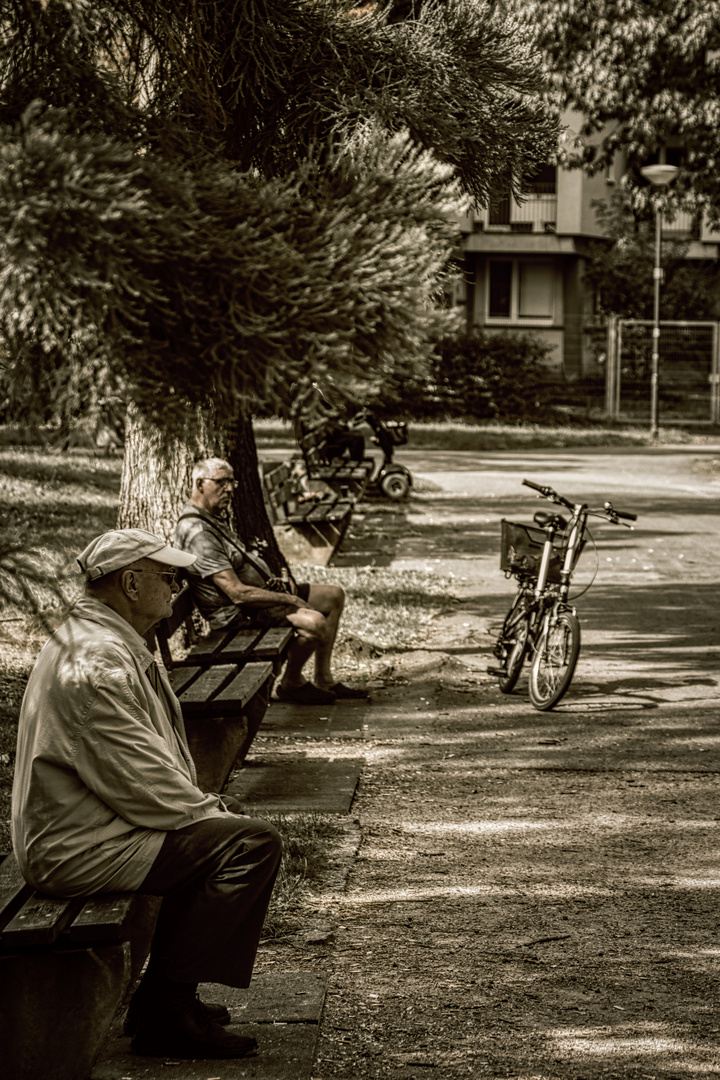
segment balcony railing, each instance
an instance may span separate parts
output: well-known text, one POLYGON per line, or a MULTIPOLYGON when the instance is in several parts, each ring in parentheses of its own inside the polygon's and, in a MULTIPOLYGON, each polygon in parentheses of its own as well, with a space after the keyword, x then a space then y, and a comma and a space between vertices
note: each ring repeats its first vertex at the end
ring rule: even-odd
POLYGON ((677 235, 694 239, 700 239, 700 215, 696 212, 676 210, 674 212, 666 211, 663 216, 663 234, 677 235))
POLYGON ((495 232, 554 232, 557 216, 557 195, 547 193, 530 193, 519 203, 510 196, 492 203, 489 208, 476 211, 475 222, 482 222, 481 228, 495 232))

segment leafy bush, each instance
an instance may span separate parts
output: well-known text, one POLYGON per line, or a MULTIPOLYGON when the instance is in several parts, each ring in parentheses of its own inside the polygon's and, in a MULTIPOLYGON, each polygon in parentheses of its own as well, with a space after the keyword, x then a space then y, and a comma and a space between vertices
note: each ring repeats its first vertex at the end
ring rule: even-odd
POLYGON ((436 343, 427 379, 407 379, 400 390, 388 386, 383 411, 389 415, 404 414, 415 419, 464 417, 513 421, 537 418, 537 406, 548 399, 548 371, 545 365, 551 346, 528 335, 496 333, 475 329, 469 332, 442 338, 436 343))

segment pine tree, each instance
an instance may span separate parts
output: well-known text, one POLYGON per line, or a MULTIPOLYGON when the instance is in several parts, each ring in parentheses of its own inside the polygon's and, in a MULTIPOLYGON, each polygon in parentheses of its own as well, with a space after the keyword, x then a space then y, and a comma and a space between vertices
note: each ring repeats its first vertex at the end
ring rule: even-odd
MULTIPOLYGON (((331 375, 340 390, 382 378, 396 364, 420 361, 439 322, 431 300, 454 238, 452 217, 462 199, 486 200, 499 176, 517 178, 545 157, 555 138, 555 121, 540 101, 538 67, 527 31, 500 15, 494 3, 468 0, 357 4, 315 0, 0 0, 0 59, 4 74, 0 118, 3 164, 0 174, 0 332, 8 347, 7 383, 48 387, 49 372, 61 389, 90 355, 150 423, 197 449, 226 444, 229 431, 253 454, 247 428, 255 407, 290 409, 293 385, 331 375), (207 439, 197 440, 197 410, 209 424, 207 439)), ((257 507, 260 489, 249 467, 244 498, 257 507)))

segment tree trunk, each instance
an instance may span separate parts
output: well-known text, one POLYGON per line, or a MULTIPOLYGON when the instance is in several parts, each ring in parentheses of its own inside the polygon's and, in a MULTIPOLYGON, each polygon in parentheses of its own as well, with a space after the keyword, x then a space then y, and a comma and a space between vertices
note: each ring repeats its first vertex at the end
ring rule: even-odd
POLYGON ((232 466, 238 482, 234 497, 234 526, 243 541, 250 546, 260 545, 264 557, 276 573, 285 565, 264 505, 257 452, 251 420, 238 417, 225 432, 212 432, 206 419, 199 414, 189 418, 185 438, 166 437, 158 428, 147 423, 135 409, 128 411, 125 448, 117 524, 118 528, 139 527, 171 540, 180 510, 188 498, 191 488, 191 472, 194 461, 211 456, 225 457, 232 466))
POLYGON ((226 457, 232 467, 238 483, 234 495, 234 510, 237 532, 248 546, 258 548, 275 573, 287 564, 279 549, 274 531, 268 517, 264 501, 257 450, 251 420, 238 417, 225 433, 226 457))
POLYGON ((171 540, 181 507, 189 498, 191 469, 196 459, 217 454, 217 440, 209 437, 207 425, 199 414, 194 425, 188 424, 187 436, 182 439, 167 436, 144 420, 137 410, 130 408, 127 417, 125 447, 117 523, 118 528, 138 527, 171 540))

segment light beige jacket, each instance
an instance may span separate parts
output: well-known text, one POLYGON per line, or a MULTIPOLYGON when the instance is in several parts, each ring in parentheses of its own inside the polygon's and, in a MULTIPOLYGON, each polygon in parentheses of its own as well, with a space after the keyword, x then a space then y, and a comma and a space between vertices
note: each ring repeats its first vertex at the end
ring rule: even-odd
POLYGON ((161 847, 165 833, 226 812, 219 796, 201 792, 188 747, 180 709, 161 664, 159 668, 172 718, 157 696, 145 674, 153 658, 142 639, 123 617, 98 600, 84 596, 45 645, 28 682, 20 716, 12 804, 12 830, 14 851, 25 878, 37 889, 70 897, 98 891, 134 890, 142 883, 161 847))

